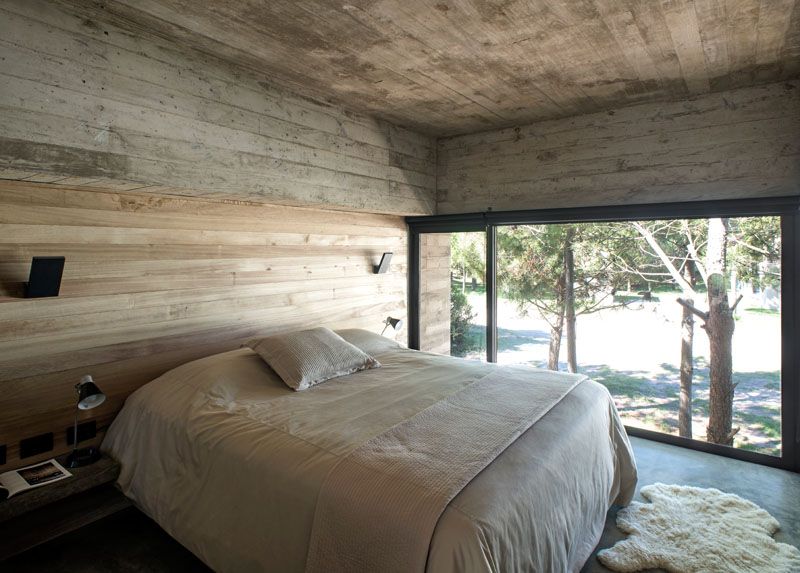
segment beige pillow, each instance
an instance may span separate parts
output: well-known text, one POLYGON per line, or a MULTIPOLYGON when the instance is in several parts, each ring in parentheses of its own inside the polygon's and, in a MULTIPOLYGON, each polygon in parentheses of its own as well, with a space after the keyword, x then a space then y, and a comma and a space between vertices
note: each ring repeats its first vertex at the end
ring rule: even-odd
POLYGON ((303 390, 329 379, 380 366, 379 362, 329 329, 322 327, 289 333, 252 340, 247 343, 281 378, 286 385, 295 390, 303 390))

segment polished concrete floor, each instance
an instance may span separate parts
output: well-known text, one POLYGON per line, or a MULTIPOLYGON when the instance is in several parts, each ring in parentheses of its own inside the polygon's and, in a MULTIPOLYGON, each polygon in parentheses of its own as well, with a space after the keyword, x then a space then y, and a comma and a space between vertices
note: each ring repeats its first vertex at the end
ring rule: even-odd
MULTIPOLYGON (((65 573, 94 573, 115 572, 126 573, 209 572, 208 568, 160 529, 157 525, 135 509, 129 508, 95 523, 0 563, 0 571, 7 573, 54 571, 65 573)), ((776 540, 800 547, 800 474, 765 467, 632 437, 639 473, 636 501, 645 501, 638 492, 642 486, 658 482, 716 488, 739 495, 761 506, 778 519, 782 528, 775 536, 776 540)), ((615 525, 616 509, 609 512, 604 533, 597 550, 608 547, 626 536, 615 525)), ((593 555, 582 569, 584 573, 608 572, 593 555)))

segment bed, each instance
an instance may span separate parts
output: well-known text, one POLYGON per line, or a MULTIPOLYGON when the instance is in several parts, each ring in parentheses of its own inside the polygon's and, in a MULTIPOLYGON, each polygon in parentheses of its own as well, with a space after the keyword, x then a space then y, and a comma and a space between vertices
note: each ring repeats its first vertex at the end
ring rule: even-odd
MULTIPOLYGON (((354 455, 455 399, 467 400, 467 392, 510 371, 506 367, 415 351, 364 330, 336 331, 344 341, 374 358, 380 366, 337 377, 303 391, 292 391, 252 348, 243 348, 183 364, 130 395, 105 437, 102 448, 122 464, 118 483, 124 494, 170 534, 217 572, 336 570, 318 550, 320 539, 334 540, 328 556, 347 553, 337 538, 350 536, 359 554, 340 570, 377 570, 367 556, 371 547, 387 545, 394 533, 381 533, 383 525, 401 522, 383 504, 365 500, 359 514, 332 521, 321 533, 321 512, 330 506, 337 474, 346 489, 349 478, 341 472, 354 455)), ((432 531, 416 541, 424 552, 420 567, 402 559, 380 570, 475 571, 577 571, 590 556, 601 535, 610 505, 628 505, 636 485, 636 469, 630 445, 607 389, 585 377, 518 367, 513 375, 532 387, 549 380, 565 385, 569 390, 540 412, 534 424, 514 433, 464 486, 456 486, 443 507, 435 510, 432 531)), ((466 444, 484 439, 453 429, 466 444)), ((340 511, 359 504, 339 501, 340 511)), ((479 399, 480 407, 492 408, 490 399, 479 399)), ((444 460, 458 452, 436 452, 444 460)))

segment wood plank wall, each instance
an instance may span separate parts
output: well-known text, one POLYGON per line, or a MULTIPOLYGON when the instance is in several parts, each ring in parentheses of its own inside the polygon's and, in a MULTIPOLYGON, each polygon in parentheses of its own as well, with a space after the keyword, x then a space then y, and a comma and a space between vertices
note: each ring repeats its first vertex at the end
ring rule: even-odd
POLYGON ((800 82, 794 81, 703 96, 689 101, 661 104, 645 104, 618 110, 438 140, 437 210, 439 214, 507 210, 796 195, 800 192, 800 82))
POLYGON ((142 30, 134 34, 47 0, 5 0, 0 9, 0 177, 184 195, 244 199, 252 201, 402 214, 432 214, 435 206, 435 140, 397 126, 304 98, 270 84, 268 79, 142 30))
POLYGON ((250 337, 321 325, 337 328, 360 327, 379 332, 387 315, 406 319, 406 228, 402 217, 163 196, 37 183, 0 181, 0 444, 8 445, 7 469, 67 451, 65 430, 71 426, 76 397, 74 387, 81 375, 90 373, 109 398, 102 406, 81 413, 81 421, 96 419, 99 427, 109 423, 131 391, 170 368, 200 356, 235 348, 250 337), (22 299, 32 255, 62 255, 67 257, 60 296, 47 299, 22 299), (51 431, 55 434, 56 451, 20 461, 19 439, 51 431), (374 276, 372 267, 386 250, 394 253, 389 273, 374 276))
POLYGON ((450 305, 451 237, 450 233, 425 233, 420 236, 421 273, 420 280, 420 350, 450 355, 450 305))

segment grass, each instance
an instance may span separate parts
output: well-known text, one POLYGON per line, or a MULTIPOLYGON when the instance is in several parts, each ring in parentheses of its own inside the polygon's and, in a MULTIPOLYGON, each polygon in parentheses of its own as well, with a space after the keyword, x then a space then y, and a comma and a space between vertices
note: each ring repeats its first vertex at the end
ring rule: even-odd
MULTIPOLYGON (((623 418, 636 420, 653 430, 673 434, 677 433, 679 385, 679 370, 675 365, 661 364, 662 373, 647 373, 616 370, 604 365, 583 366, 581 370, 599 383, 603 384, 615 398, 619 412, 623 418)), ((741 428, 734 441, 735 447, 772 455, 780 455, 781 428, 780 407, 764 404, 749 410, 737 409, 734 402, 733 424, 741 428)), ((707 364, 706 369, 696 368, 692 404, 693 419, 707 419, 709 415, 707 364)), ((738 390, 750 392, 767 388, 780 378, 779 372, 737 372, 734 380, 739 382, 738 390)), ((701 357, 699 366, 704 365, 701 357)))
POLYGON ((653 384, 642 378, 623 373, 612 369, 605 365, 591 367, 586 369, 587 373, 596 381, 604 385, 613 396, 625 396, 632 399, 636 399, 644 397, 652 397, 658 395, 653 384))
MULTIPOLYGON (((642 295, 636 294, 630 295, 614 295, 614 302, 622 303, 626 303, 639 301, 643 300, 642 295)), ((653 302, 658 302, 660 301, 658 297, 653 295, 650 300, 653 302)))
POLYGON ((757 426, 764 434, 774 439, 781 440, 781 430, 780 413, 778 410, 774 417, 745 412, 733 412, 734 423, 740 423, 757 426))
POLYGON ((776 310, 756 308, 745 308, 743 311, 755 314, 774 316, 779 316, 781 311, 776 310))
MULTIPOLYGON (((467 280, 466 285, 465 294, 475 293, 480 294, 485 294, 486 290, 485 284, 479 283, 476 284, 476 287, 473 291, 471 280, 467 280)), ((451 281, 451 292, 456 291, 461 293, 462 287, 462 281, 458 278, 452 278, 451 281)))
POLYGON ((757 383, 765 382, 765 385, 779 391, 781 378, 779 371, 757 371, 753 372, 733 372, 733 382, 739 384, 739 386, 748 386, 757 383))

